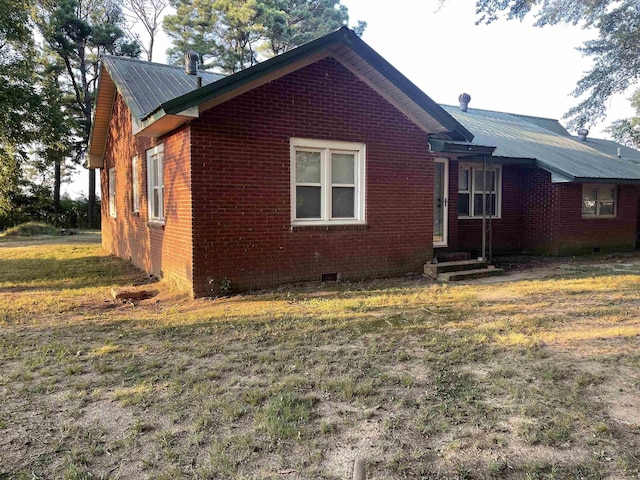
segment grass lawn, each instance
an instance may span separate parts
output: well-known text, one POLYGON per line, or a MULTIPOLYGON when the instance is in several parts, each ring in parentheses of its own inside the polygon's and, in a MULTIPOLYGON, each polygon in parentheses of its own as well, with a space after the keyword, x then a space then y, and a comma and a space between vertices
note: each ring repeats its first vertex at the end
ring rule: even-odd
POLYGON ((297 286, 269 292, 211 300, 190 300, 158 282, 159 296, 134 304, 113 301, 110 289, 144 281, 144 275, 79 236, 0 242, 0 479, 140 479, 350 479, 355 458, 365 459, 368 479, 504 479, 637 479, 640 475, 640 258, 565 264, 561 276, 489 284, 445 285, 412 279, 297 286))

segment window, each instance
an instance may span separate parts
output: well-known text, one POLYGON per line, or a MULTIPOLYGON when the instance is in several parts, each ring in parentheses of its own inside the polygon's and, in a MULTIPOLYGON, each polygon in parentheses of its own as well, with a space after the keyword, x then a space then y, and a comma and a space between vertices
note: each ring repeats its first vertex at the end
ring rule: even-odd
POLYGON ((116 198, 115 200, 116 192, 116 173, 115 168, 110 168, 108 172, 108 176, 109 176, 108 180, 109 198, 109 213, 111 217, 116 217, 116 198))
POLYGON ((131 165, 132 177, 132 208, 133 212, 139 212, 140 207, 139 184, 139 167, 138 156, 133 156, 131 165))
POLYGON ((365 153, 365 145, 358 143, 325 141, 291 138, 291 146, 292 222, 297 225, 364 223, 365 153))
POLYGON ((608 185, 583 185, 582 192, 582 215, 586 217, 597 216, 607 216, 612 217, 616 215, 616 186, 608 185))
POLYGON ((149 221, 156 222, 160 223, 164 222, 164 206, 163 208, 164 187, 163 145, 159 145, 147 151, 147 176, 148 190, 147 192, 148 198, 149 221))
POLYGON ((486 214, 498 219, 501 214, 501 176, 502 170, 501 166, 486 167, 486 186, 483 168, 481 165, 475 165, 461 164, 459 171, 458 200, 458 213, 459 217, 473 217, 478 218, 483 216, 483 197, 486 192, 486 214))

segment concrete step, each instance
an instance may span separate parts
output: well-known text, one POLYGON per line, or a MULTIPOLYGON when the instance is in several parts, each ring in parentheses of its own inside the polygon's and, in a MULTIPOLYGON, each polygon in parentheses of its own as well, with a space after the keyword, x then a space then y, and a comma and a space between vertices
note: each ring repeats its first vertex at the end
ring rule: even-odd
POLYGON ((438 252, 434 254, 439 263, 457 261, 465 260, 469 260, 472 258, 468 252, 438 252))
POLYGON ((439 281, 447 282, 458 281, 462 281, 495 276, 499 276, 503 274, 503 270, 496 268, 493 266, 487 266, 489 267, 470 270, 447 272, 438 274, 436 278, 439 281))
POLYGON ((460 260, 456 261, 433 263, 429 263, 424 266, 424 274, 429 277, 435 278, 440 274, 450 272, 481 269, 487 267, 487 263, 482 261, 474 260, 460 260))

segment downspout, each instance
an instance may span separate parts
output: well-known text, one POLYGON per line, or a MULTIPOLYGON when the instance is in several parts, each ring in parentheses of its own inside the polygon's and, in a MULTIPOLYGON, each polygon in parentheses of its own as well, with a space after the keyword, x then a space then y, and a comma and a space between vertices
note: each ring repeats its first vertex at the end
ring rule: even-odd
MULTIPOLYGON (((489 211, 489 221, 488 230, 489 234, 488 245, 488 263, 491 264, 492 260, 492 229, 493 209, 489 211)), ((489 167, 492 172, 492 176, 494 179, 494 187, 497 191, 497 174, 493 171, 492 166, 492 161, 490 156, 489 158, 489 167)), ((497 210, 497 192, 496 194, 496 199, 495 201, 497 210)), ((494 194, 489 194, 492 195, 494 194)), ((492 204, 493 206, 493 201, 492 204)))
POLYGON ((486 261, 486 244, 487 236, 486 201, 486 155, 482 154, 483 166, 483 199, 482 204, 483 208, 482 225, 482 247, 480 256, 479 260, 486 261))

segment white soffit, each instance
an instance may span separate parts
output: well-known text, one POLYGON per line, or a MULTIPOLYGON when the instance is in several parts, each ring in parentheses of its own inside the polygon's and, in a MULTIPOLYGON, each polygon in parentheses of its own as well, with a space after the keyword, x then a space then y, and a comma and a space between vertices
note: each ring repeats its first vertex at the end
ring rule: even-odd
POLYGON ((378 93, 429 134, 440 133, 447 133, 448 129, 442 125, 430 115, 419 105, 405 94, 401 89, 396 86, 346 45, 341 45, 333 51, 334 57, 343 65, 378 93))

